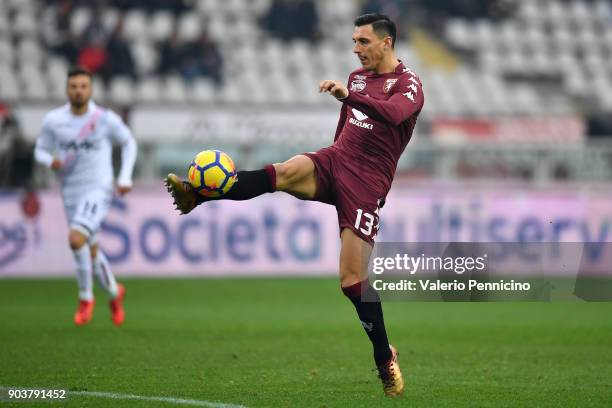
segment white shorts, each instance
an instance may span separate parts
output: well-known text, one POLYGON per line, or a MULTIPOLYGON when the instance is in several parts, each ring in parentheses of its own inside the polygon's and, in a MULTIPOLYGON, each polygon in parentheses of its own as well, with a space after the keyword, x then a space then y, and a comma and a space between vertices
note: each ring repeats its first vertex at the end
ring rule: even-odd
POLYGON ((69 227, 81 232, 87 237, 90 244, 95 243, 96 234, 105 218, 109 210, 112 198, 112 193, 105 189, 98 189, 85 192, 75 196, 64 196, 64 208, 69 227))

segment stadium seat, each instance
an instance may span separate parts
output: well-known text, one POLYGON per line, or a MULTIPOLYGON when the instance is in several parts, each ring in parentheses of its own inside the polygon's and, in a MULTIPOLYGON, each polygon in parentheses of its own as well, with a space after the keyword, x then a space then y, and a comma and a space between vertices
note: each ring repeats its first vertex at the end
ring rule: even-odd
POLYGON ((26 9, 19 12, 14 19, 12 27, 13 34, 19 38, 27 37, 32 38, 36 37, 38 30, 38 22, 36 21, 36 17, 33 10, 26 9))
POLYGON ((149 26, 148 37, 154 41, 160 43, 169 38, 173 30, 174 26, 174 16, 168 11, 162 10, 156 12, 151 19, 149 26))
MULTIPOLYGON (((114 102, 121 105, 127 105, 132 103, 134 99, 133 84, 129 77, 116 77, 111 80, 108 91, 108 97, 114 102)), ((100 82, 99 80, 94 82, 100 82)))
POLYGON ((169 103, 175 103, 179 104, 187 102, 187 92, 185 84, 183 80, 177 76, 173 75, 166 78, 162 95, 165 101, 169 103))
MULTIPOLYGON (((218 18, 212 18, 208 23, 207 28, 207 34, 214 40, 224 45, 231 45, 226 43, 228 41, 226 36, 227 30, 223 19, 218 18)), ((233 44, 235 47, 236 43, 233 44)))
POLYGON ((43 51, 38 43, 34 40, 25 38, 21 40, 17 48, 17 52, 20 66, 24 67, 32 65, 40 66, 43 59, 44 58, 43 51))
POLYGON ((11 43, 5 38, 0 38, 0 62, 5 65, 12 65, 14 61, 14 49, 11 43))
POLYGON ((130 42, 134 42, 140 39, 145 38, 148 32, 147 28, 149 24, 147 17, 144 11, 135 9, 129 11, 125 14, 124 19, 123 32, 124 38, 130 42))
POLYGON ((38 2, 34 0, 3 0, 6 4, 6 8, 14 11, 19 12, 25 11, 34 13, 37 8, 38 2))
POLYGON ((475 39, 466 21, 462 19, 455 18, 451 18, 446 24, 445 29, 445 35, 449 42, 455 46, 464 49, 471 49, 474 47, 474 43, 475 39))
POLYGON ((472 34, 475 44, 478 48, 480 50, 496 49, 498 45, 493 39, 494 35, 493 27, 491 22, 487 20, 481 20, 476 22, 474 28, 473 26, 472 34))
POLYGON ((19 81, 22 88, 22 97, 31 101, 43 101, 48 99, 48 91, 47 84, 39 68, 32 65, 22 67, 19 72, 20 81, 19 81))
POLYGON ((3 100, 17 102, 21 96, 19 84, 11 67, 2 63, 4 62, 0 60, 0 94, 3 100))
POLYGON ((63 59, 56 57, 52 57, 47 62, 46 77, 46 81, 48 85, 49 97, 53 102, 63 100, 66 98, 66 75, 68 68, 68 63, 63 59))
POLYGON ((249 3, 252 12, 255 16, 260 17, 268 10, 272 3, 272 0, 250 0, 249 3))
POLYGON ((154 48, 152 43, 145 39, 138 40, 131 46, 133 57, 138 73, 142 75, 146 75, 152 73, 156 69, 158 62, 158 54, 154 48))
POLYGON ((569 19, 576 27, 581 28, 586 28, 591 26, 593 22, 593 16, 590 9, 587 5, 585 1, 581 0, 574 0, 570 2, 567 8, 566 13, 569 19))
POLYGON ((201 33, 201 29, 202 23, 199 16, 194 13, 186 13, 179 18, 178 27, 178 34, 180 39, 187 42, 195 40, 201 33))
POLYGON ((517 14, 520 19, 529 26, 540 26, 542 22, 542 16, 540 4, 537 0, 523 0, 520 5, 517 14))
POLYGON ((217 92, 213 84, 210 80, 202 79, 197 79, 189 88, 187 97, 190 102, 201 104, 208 103, 213 103, 216 99, 216 94, 217 92))
MULTIPOLYGON (((122 103, 117 100, 115 100, 111 97, 108 96, 109 92, 105 86, 104 81, 99 77, 94 77, 92 88, 93 90, 93 96, 94 100, 98 103, 104 104, 109 103, 115 104, 116 103, 122 103)), ((131 93, 131 87, 130 90, 131 93)), ((129 84, 128 87, 129 89, 129 84)), ((65 95, 64 98, 65 100, 65 95)))
POLYGON ((223 85, 220 89, 217 95, 220 101, 227 104, 235 104, 242 101, 242 93, 238 86, 235 83, 231 82, 223 85))
POLYGON ((8 16, 8 12, 1 9, 0 10, 0 36, 4 41, 8 36, 10 32, 11 28, 11 27, 8 16))
POLYGON ((102 18, 102 24, 104 28, 108 33, 112 33, 116 28, 121 16, 121 12, 117 9, 108 7, 103 10, 101 20, 102 18))
POLYGON ((136 97, 137 101, 144 103, 156 103, 160 102, 161 98, 160 79, 156 77, 150 77, 143 80, 138 84, 136 92, 136 97))
POLYGON ((83 7, 80 7, 74 10, 70 18, 70 26, 71 34, 76 38, 80 38, 89 23, 91 16, 91 9, 83 7))

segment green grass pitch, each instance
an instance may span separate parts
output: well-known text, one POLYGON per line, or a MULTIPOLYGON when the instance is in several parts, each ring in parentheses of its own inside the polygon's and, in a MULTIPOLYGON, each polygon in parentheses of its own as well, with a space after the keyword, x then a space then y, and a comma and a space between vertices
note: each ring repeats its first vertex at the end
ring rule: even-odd
MULTIPOLYGON (((398 347, 406 384, 406 395, 401 399, 386 399, 373 370, 370 345, 349 301, 342 296, 335 279, 242 279, 127 280, 126 322, 123 328, 112 327, 104 295, 97 291, 97 305, 93 322, 87 327, 74 327, 72 317, 76 303, 76 283, 72 280, 0 280, 0 387, 10 386, 56 388, 72 390, 189 399, 257 407, 441 407, 564 406, 591 407, 610 406, 612 399, 612 303, 385 303, 385 315, 391 342, 398 347)), ((0 402, 0 406, 133 407, 164 407, 181 406, 171 402, 113 399, 75 394, 61 403, 0 402)))

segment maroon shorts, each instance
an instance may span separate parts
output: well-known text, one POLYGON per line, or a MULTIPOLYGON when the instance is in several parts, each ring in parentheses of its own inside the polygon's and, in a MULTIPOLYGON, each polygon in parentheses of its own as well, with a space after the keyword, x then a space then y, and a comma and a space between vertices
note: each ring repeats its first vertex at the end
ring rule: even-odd
POLYGON ((350 161, 334 148, 328 147, 312 153, 304 153, 315 163, 317 182, 317 191, 313 200, 334 205, 337 211, 340 233, 345 228, 350 228, 362 239, 373 246, 379 226, 379 204, 386 194, 371 180, 358 169, 351 165, 350 161))

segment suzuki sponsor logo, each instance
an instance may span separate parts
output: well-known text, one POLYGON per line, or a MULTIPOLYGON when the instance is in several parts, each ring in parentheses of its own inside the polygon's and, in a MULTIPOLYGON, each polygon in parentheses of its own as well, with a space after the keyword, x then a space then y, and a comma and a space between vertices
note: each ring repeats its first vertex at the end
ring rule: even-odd
POLYGON ((371 124, 356 120, 357 119, 351 118, 349 119, 349 123, 350 123, 356 126, 366 129, 371 130, 373 129, 373 125, 371 124))
POLYGON ((362 121, 368 118, 369 117, 362 112, 358 110, 353 108, 352 111, 352 112, 354 116, 357 120, 362 121))
POLYGON ((373 125, 368 123, 362 122, 367 119, 368 119, 368 116, 362 112, 356 109, 352 108, 352 113, 354 117, 349 119, 349 123, 362 128, 371 130, 373 129, 373 125))

